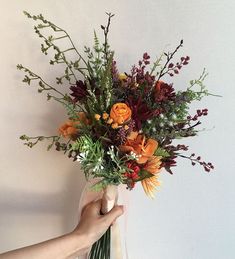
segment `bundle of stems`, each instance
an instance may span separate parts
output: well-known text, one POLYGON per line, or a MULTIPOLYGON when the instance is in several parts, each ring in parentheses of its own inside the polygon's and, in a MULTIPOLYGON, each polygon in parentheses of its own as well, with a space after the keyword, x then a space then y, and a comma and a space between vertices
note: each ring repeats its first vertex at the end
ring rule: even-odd
POLYGON ((111 235, 111 225, 108 229, 100 239, 96 242, 93 245, 89 255, 89 259, 109 259, 111 258, 110 254, 111 250, 110 251, 111 235))

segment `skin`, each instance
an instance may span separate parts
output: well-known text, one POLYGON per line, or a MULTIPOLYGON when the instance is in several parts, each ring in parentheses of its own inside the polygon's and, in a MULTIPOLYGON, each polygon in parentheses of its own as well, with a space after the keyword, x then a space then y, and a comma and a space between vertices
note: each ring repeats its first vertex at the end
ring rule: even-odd
POLYGON ((101 200, 89 203, 83 210, 80 221, 75 229, 70 233, 41 243, 26 247, 0 254, 0 259, 55 259, 73 259, 79 256, 87 253, 94 242, 95 242, 105 233, 108 228, 117 218, 123 214, 123 206, 115 206, 110 212, 105 215, 100 215, 101 205, 101 200))

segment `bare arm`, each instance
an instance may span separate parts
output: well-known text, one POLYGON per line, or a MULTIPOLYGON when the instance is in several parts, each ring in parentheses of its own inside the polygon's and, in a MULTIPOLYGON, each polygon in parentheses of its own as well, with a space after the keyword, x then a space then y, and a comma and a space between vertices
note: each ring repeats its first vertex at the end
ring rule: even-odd
POLYGON ((80 222, 73 232, 57 238, 46 241, 41 243, 11 251, 5 253, 0 255, 0 259, 67 259, 73 259, 80 255, 85 254, 89 249, 92 245, 95 242, 104 234, 113 221, 123 213, 123 209, 122 206, 115 206, 109 213, 104 216, 100 215, 101 201, 93 202, 87 205, 83 211, 80 222))

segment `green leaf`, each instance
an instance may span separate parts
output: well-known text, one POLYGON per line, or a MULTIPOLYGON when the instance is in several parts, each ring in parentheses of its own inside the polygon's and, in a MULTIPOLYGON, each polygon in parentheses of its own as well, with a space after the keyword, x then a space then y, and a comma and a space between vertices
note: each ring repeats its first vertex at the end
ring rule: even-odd
POLYGON ((169 151, 168 153, 164 148, 158 147, 159 148, 155 151, 154 155, 156 156, 160 156, 164 158, 166 157, 170 157, 169 151))
POLYGON ((155 176, 153 174, 147 171, 142 169, 143 170, 140 170, 138 174, 139 176, 138 180, 136 181, 141 181, 146 178, 151 178, 149 177, 155 176))
POLYGON ((106 187, 107 187, 108 183, 109 185, 108 181, 107 181, 104 179, 102 179, 102 180, 96 183, 90 187, 91 190, 97 192, 101 191, 102 190, 106 187))

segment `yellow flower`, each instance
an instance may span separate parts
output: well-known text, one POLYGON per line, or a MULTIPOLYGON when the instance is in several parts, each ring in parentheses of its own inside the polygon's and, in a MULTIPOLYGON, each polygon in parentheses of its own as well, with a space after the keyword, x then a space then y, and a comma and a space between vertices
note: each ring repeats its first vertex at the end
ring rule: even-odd
POLYGON ((113 130, 114 129, 118 128, 118 123, 113 123, 112 126, 113 130))
POLYGON ((125 80, 127 79, 127 75, 124 73, 120 73, 118 76, 118 77, 120 81, 125 80))
POLYGON ((113 119, 110 118, 107 120, 107 124, 112 124, 113 120, 113 119))
POLYGON ((152 156, 147 162, 144 167, 143 169, 149 172, 154 175, 152 177, 146 178, 141 181, 143 188, 148 197, 154 198, 154 192, 156 188, 157 187, 161 184, 160 183, 158 179, 158 174, 160 171, 161 161, 161 157, 156 156, 152 156))
POLYGON ((109 115, 108 113, 104 112, 102 116, 102 117, 104 120, 108 119, 109 115))
POLYGON ((129 128, 128 124, 127 126, 126 124, 124 127, 125 130, 128 130, 129 128))
POLYGON ((158 175, 155 175, 149 178, 145 178, 145 179, 141 181, 141 183, 146 194, 148 196, 152 198, 154 198, 154 193, 156 189, 156 187, 160 186, 161 184, 159 180, 158 179, 158 175))
POLYGON ((95 116, 94 116, 97 121, 100 120, 101 116, 99 114, 95 114, 95 116))

